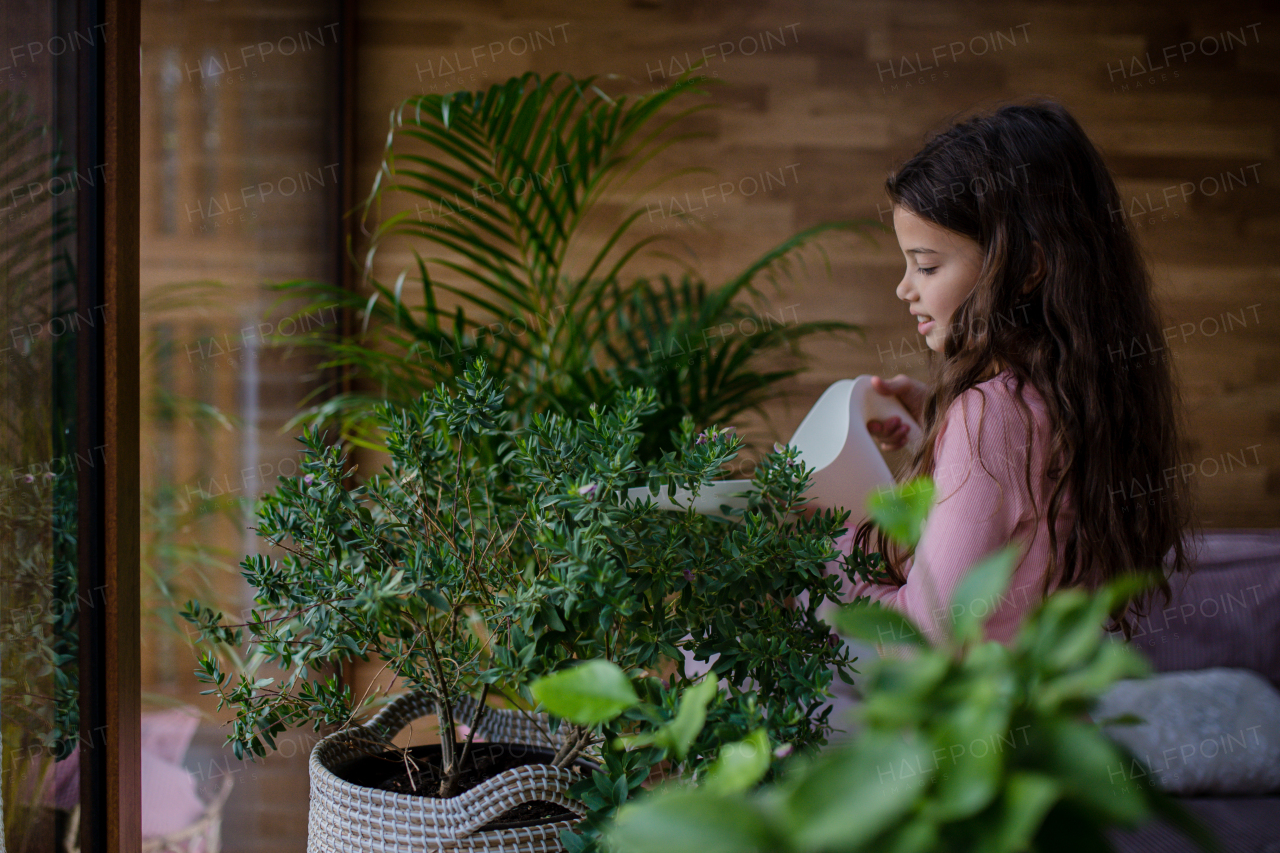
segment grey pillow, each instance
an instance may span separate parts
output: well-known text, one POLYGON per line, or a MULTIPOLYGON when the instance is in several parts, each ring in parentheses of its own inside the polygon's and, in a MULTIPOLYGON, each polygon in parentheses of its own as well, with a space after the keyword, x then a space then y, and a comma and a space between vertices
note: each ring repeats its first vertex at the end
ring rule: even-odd
POLYGON ((1103 725, 1108 735, 1131 751, 1136 759, 1128 765, 1110 769, 1114 784, 1153 785, 1174 794, 1264 794, 1280 790, 1280 694, 1267 681, 1250 670, 1217 668, 1188 672, 1161 673, 1145 679, 1119 681, 1100 699, 1091 716, 1100 722, 1126 715, 1141 717, 1144 723, 1133 725, 1103 725))

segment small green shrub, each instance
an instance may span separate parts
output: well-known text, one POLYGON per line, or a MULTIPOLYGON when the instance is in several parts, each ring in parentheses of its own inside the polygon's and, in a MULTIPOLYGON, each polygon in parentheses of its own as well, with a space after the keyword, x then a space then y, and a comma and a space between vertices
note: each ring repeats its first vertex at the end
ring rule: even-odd
POLYGON ((535 680, 549 676, 571 686, 591 673, 579 663, 599 658, 626 674, 602 687, 604 715, 565 720, 566 745, 555 761, 566 766, 582 752, 598 757, 605 769, 579 791, 596 813, 588 829, 628 798, 654 770, 697 772, 729 744, 762 728, 773 741, 805 749, 823 744, 830 728, 822 705, 833 676, 849 679, 849 656, 817 611, 837 594, 838 580, 822 572, 848 514, 826 511, 802 518, 808 474, 791 447, 769 455, 757 469, 749 508, 736 520, 660 510, 649 500, 626 500, 628 488, 697 489, 716 478, 742 445, 732 431, 681 425, 672 450, 653 460, 640 457, 641 423, 655 406, 653 390, 631 389, 581 419, 535 414, 526 426, 512 427, 502 389, 479 362, 457 380, 457 393, 438 387, 407 407, 379 407, 391 463, 359 485, 343 454, 314 429, 305 432, 302 476, 286 479, 262 502, 258 530, 283 556, 250 556, 241 564, 257 603, 247 622, 231 625, 213 609, 191 602, 184 615, 199 627, 207 648, 198 675, 236 716, 228 739, 238 756, 263 755, 287 728, 300 724, 345 726, 361 708, 336 674, 353 661, 381 658, 407 689, 430 694, 440 706, 447 795, 467 756, 455 733, 453 709, 461 696, 501 697, 514 707, 536 708, 535 680), (251 641, 257 663, 280 667, 279 679, 229 667, 218 649, 239 646, 251 641), (704 661, 714 655, 713 676, 690 697, 685 655, 704 661), (621 736, 638 739, 625 754, 601 748, 621 736), (618 709, 630 692, 644 702, 618 709))

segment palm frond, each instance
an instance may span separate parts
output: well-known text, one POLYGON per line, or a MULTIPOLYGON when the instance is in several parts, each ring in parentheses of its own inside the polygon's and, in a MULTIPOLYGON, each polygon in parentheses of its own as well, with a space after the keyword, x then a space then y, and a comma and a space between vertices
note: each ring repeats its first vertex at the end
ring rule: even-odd
POLYGON ((471 358, 482 355, 508 381, 510 406, 523 416, 546 410, 579 415, 623 386, 643 384, 658 389, 662 406, 649 433, 655 450, 666 445, 669 430, 687 415, 706 423, 763 408, 782 382, 800 372, 800 343, 817 334, 848 336, 859 329, 839 321, 778 324, 756 334, 709 341, 704 331, 768 318, 767 283, 788 280, 820 237, 841 232, 867 234, 871 222, 827 222, 791 235, 722 284, 710 286, 685 259, 681 277, 639 275, 634 270, 639 259, 659 257, 671 238, 640 232, 644 194, 694 169, 683 167, 647 179, 600 235, 602 201, 617 204, 625 189, 663 153, 699 134, 686 130, 690 117, 715 106, 704 97, 710 80, 691 72, 650 95, 612 97, 600 78, 526 74, 478 91, 414 96, 392 110, 383 159, 363 210, 371 224, 359 295, 316 282, 287 282, 278 286, 285 299, 300 299, 305 312, 322 303, 353 313, 361 331, 349 340, 319 332, 309 340, 326 350, 326 366, 354 369, 366 390, 320 400, 333 389, 319 388, 312 406, 292 423, 337 424, 347 438, 369 445, 367 409, 376 398, 407 402, 438 382, 455 377, 471 358), (412 248, 416 265, 388 285, 374 276, 375 259, 406 244, 412 248), (703 337, 697 358, 655 358, 675 341, 703 337), (412 307, 404 299, 405 283, 415 273, 422 301, 412 307))

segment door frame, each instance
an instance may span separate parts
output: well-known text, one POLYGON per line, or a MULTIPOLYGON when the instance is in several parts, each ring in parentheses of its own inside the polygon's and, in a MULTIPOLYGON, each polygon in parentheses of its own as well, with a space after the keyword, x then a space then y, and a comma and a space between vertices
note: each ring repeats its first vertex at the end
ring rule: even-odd
POLYGON ((78 31, 102 33, 77 58, 77 104, 76 163, 102 165, 102 180, 83 188, 77 199, 77 307, 81 311, 98 309, 102 322, 83 326, 77 344, 77 449, 81 457, 100 461, 79 469, 79 537, 78 541, 80 669, 80 846, 82 853, 134 853, 141 848, 140 697, 139 326, 139 103, 140 3, 129 0, 73 0, 78 31))

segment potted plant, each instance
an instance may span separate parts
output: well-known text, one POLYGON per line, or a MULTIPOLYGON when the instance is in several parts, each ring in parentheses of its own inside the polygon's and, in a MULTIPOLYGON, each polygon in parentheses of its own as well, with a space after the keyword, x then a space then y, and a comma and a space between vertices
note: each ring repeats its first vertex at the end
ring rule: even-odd
POLYGON ((236 715, 228 739, 237 756, 263 755, 290 725, 336 728, 313 751, 309 850, 418 850, 425 845, 549 849, 590 847, 601 822, 655 772, 696 772, 726 744, 763 728, 772 742, 804 749, 822 744, 829 729, 823 703, 834 672, 847 680, 851 659, 816 612, 839 591, 837 580, 823 573, 846 513, 801 513, 808 473, 791 448, 769 454, 756 471, 751 507, 734 520, 659 510, 651 500, 627 501, 628 488, 695 489, 714 479, 742 446, 732 430, 698 430, 686 419, 673 441, 675 449, 652 459, 640 455, 643 421, 657 406, 653 389, 627 389, 581 418, 536 414, 521 426, 506 406, 507 393, 478 362, 456 380, 457 392, 440 385, 405 407, 377 408, 391 462, 381 473, 358 483, 345 455, 314 428, 305 431, 302 470, 262 501, 258 530, 281 556, 256 555, 241 563, 258 605, 246 623, 228 625, 214 609, 192 602, 184 612, 208 645, 198 675, 236 715), (599 689, 641 693, 641 705, 605 702, 554 717, 544 714, 531 684, 546 675, 595 684, 594 671, 579 664, 601 658, 626 674, 599 689), (368 705, 341 677, 344 666, 378 657, 403 694, 366 725, 355 725, 355 715, 368 705), (439 745, 402 750, 391 746, 395 730, 430 712, 438 718, 439 745), (217 652, 246 642, 277 672, 235 671, 217 652), (685 654, 712 669, 692 694, 685 654), (536 813, 512 823, 511 808, 533 800, 546 804, 536 813), (635 747, 620 754, 603 747, 621 735, 635 747), (564 833, 584 814, 586 834, 564 833))
MULTIPOLYGON (((1134 759, 1087 716, 1097 700, 1116 679, 1146 674, 1148 666, 1135 651, 1107 636, 1104 626, 1118 606, 1146 585, 1133 577, 1094 592, 1071 588, 1051 594, 1026 620, 1010 646, 981 639, 989 603, 1005 592, 1019 549, 1008 546, 977 564, 955 591, 941 639, 933 643, 903 615, 863 600, 838 610, 832 619, 843 635, 894 649, 870 668, 861 686, 866 700, 856 709, 857 737, 817 757, 803 757, 763 787, 763 767, 746 759, 756 744, 727 744, 714 772, 699 784, 686 784, 626 807, 608 830, 610 849, 622 853, 701 853, 709 848, 728 853, 755 851, 898 851, 1022 853, 1026 851, 1112 850, 1106 832, 1161 816, 1200 845, 1212 850, 1212 838, 1165 794, 1129 774, 1134 759)), ((872 499, 872 516, 903 541, 915 541, 932 498, 933 487, 926 478, 872 499)), ((874 555, 862 564, 874 569, 874 555)))
POLYGON ((770 285, 790 278, 818 237, 833 232, 870 233, 875 221, 821 223, 802 230, 756 256, 743 256, 740 272, 719 283, 707 280, 683 245, 689 198, 665 190, 671 178, 712 171, 687 167, 663 172, 656 164, 702 133, 694 122, 715 105, 702 97, 712 80, 690 72, 665 88, 635 96, 617 93, 622 81, 529 73, 477 91, 413 96, 393 109, 383 158, 363 211, 368 244, 360 247, 360 287, 354 291, 307 280, 281 284, 286 299, 310 298, 302 313, 341 306, 355 318, 352 335, 317 332, 307 340, 329 355, 328 365, 356 378, 355 388, 317 387, 314 404, 294 424, 329 425, 358 445, 379 446, 372 413, 378 401, 409 404, 421 390, 457 376, 474 358, 483 357, 507 380, 508 405, 523 421, 537 411, 580 417, 619 386, 654 388, 658 407, 644 417, 644 454, 670 449, 670 436, 686 414, 700 424, 725 423, 778 397, 802 368, 799 345, 819 333, 850 335, 859 327, 839 321, 801 321, 792 306, 769 305, 770 285), (375 259, 411 256, 415 262, 388 281, 375 275, 375 259))

